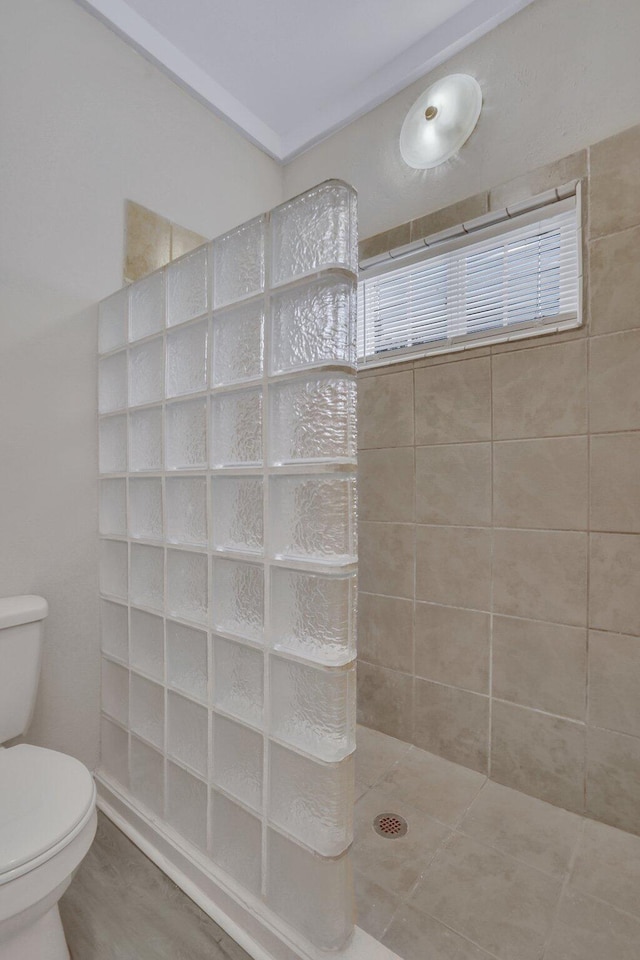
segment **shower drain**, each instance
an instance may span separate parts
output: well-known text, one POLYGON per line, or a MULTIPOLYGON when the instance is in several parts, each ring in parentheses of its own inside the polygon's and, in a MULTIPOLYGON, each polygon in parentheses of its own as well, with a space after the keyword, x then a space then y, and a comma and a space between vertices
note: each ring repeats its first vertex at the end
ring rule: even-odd
POLYGON ((399 815, 391 813, 384 813, 377 816, 373 822, 373 826, 376 833, 386 838, 393 839, 404 836, 407 832, 408 828, 406 820, 399 815))

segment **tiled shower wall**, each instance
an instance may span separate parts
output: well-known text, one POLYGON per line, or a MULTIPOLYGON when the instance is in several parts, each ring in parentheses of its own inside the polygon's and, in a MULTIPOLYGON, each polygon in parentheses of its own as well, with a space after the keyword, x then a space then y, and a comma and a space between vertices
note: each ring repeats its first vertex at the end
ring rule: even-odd
POLYGON ((640 126, 497 189, 362 244, 361 255, 368 256, 578 177, 583 178, 587 200, 585 223, 585 327, 577 331, 373 370, 359 375, 360 502, 359 715, 363 723, 487 774, 497 781, 556 804, 640 833, 640 168, 640 126))

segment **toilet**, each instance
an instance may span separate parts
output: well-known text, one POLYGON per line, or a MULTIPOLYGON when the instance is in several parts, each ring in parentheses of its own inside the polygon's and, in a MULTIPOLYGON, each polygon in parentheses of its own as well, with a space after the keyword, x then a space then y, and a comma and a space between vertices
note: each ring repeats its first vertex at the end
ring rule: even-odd
POLYGON ((58 901, 69 885, 74 872, 88 851, 96 831, 95 786, 91 774, 81 762, 63 753, 23 743, 8 747, 2 746, 25 732, 31 720, 39 676, 44 621, 48 612, 47 601, 38 596, 0 597, 0 960, 70 960, 58 909, 58 901))

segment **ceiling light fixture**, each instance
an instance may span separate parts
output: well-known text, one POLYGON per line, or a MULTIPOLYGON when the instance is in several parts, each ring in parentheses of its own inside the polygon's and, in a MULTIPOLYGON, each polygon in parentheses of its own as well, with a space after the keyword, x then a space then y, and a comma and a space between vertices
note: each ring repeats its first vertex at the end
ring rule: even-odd
POLYGON ((437 166, 456 154, 467 140, 476 126, 482 108, 482 91, 476 79, 466 74, 454 74, 437 81, 419 96, 405 117, 400 136, 400 148, 403 159, 409 166, 419 169, 429 169, 437 166))

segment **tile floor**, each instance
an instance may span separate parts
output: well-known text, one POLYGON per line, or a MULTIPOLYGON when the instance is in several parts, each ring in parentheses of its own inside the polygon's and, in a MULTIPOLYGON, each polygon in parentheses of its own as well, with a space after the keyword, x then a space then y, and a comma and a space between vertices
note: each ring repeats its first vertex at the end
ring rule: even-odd
POLYGON ((356 759, 357 795, 353 859, 360 926, 406 960, 638 960, 640 956, 640 837, 586 819, 487 780, 483 775, 371 730, 359 726, 356 759), (372 818, 383 812, 395 812, 407 819, 409 830, 403 838, 385 839, 373 833, 372 818))

